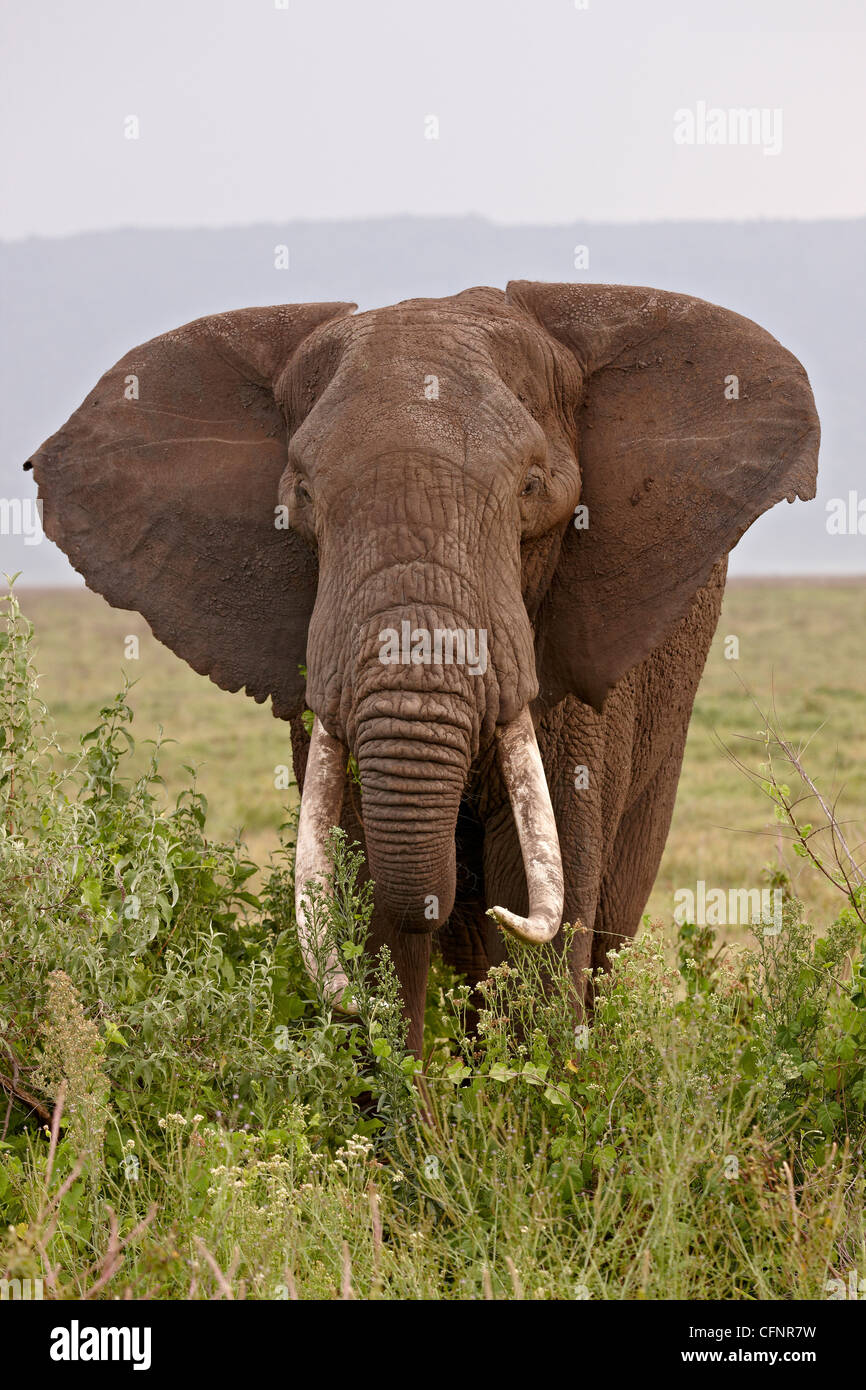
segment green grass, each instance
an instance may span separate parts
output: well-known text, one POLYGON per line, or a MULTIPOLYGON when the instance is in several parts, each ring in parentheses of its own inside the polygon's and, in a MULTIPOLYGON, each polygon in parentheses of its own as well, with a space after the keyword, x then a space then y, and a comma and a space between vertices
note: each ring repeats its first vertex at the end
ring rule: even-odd
MULTIPOLYGON (((716 645, 701 693, 677 817, 658 889, 659 919, 596 980, 594 1025, 575 1029, 569 973, 550 949, 516 945, 485 983, 476 1028, 468 1027, 468 989, 437 961, 430 977, 423 1063, 407 1054, 396 979, 387 959, 371 978, 362 962, 371 901, 356 885, 357 855, 336 835, 332 895, 312 905, 325 950, 340 950, 360 1012, 355 1020, 333 1014, 304 972, 294 922, 292 831, 272 774, 282 727, 250 702, 215 691, 148 639, 141 623, 84 594, 26 595, 37 629, 35 644, 12 603, 0 634, 0 1086, 0 1279, 43 1279, 46 1297, 325 1299, 813 1299, 866 1280, 866 886, 847 899, 813 872, 792 882, 777 870, 785 895, 783 931, 725 943, 709 928, 670 926, 670 886, 757 882, 769 848, 755 835, 719 831, 717 823, 776 832, 771 800, 720 757, 711 737, 761 728, 716 645), (126 634, 143 635, 136 688, 113 699, 126 634), (257 848, 254 862, 221 836, 244 824, 257 848), (146 745, 157 721, 181 744, 146 745), (182 766, 202 758, 199 792, 182 766)), ((816 717, 834 721, 807 751, 806 769, 830 785, 837 756, 854 806, 863 808, 861 682, 851 643, 863 586, 750 586, 732 590, 720 632, 741 636, 740 672, 754 687, 773 667, 778 711, 789 735, 811 735, 816 717), (779 617, 797 613, 796 625, 780 635, 779 617)))

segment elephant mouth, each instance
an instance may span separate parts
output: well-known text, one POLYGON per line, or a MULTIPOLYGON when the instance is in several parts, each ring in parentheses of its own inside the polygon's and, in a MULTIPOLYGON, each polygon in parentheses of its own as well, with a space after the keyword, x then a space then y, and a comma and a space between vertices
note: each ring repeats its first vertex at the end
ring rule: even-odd
MULTIPOLYGON (((499 905, 488 909, 488 916, 513 937, 534 944, 549 942, 561 926, 564 898, 562 861, 554 813, 529 708, 525 706, 512 721, 496 728, 498 764, 508 793, 519 839, 529 898, 529 916, 522 917, 499 905)), ((334 947, 324 951, 314 913, 310 911, 310 885, 328 886, 330 870, 328 839, 331 828, 339 824, 348 754, 345 744, 329 735, 317 717, 312 732, 298 827, 295 873, 295 900, 298 935, 305 966, 312 979, 318 982, 331 1005, 351 1014, 357 1010, 348 995, 348 979, 334 947)))

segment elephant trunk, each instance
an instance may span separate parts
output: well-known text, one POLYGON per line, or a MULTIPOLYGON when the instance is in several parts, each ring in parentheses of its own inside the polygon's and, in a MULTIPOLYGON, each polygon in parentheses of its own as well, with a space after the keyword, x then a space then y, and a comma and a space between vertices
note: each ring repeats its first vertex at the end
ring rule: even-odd
POLYGON ((453 907, 456 888, 456 825, 460 801, 471 761, 472 716, 455 702, 402 692, 390 699, 380 692, 359 711, 354 742, 361 782, 362 813, 369 871, 374 882, 378 908, 400 932, 430 932, 446 921, 453 907))

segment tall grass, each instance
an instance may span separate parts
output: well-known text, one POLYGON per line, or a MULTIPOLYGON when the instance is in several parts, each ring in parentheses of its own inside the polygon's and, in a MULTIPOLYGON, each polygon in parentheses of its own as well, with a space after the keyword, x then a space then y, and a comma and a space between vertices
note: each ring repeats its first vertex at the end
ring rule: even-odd
POLYGON ((387 956, 372 973, 364 967, 370 895, 356 888, 357 853, 338 833, 333 837, 334 894, 316 907, 343 955, 361 1011, 356 1020, 332 1014, 304 973, 295 933, 292 822, 257 894, 248 889, 255 870, 239 844, 215 844, 207 836, 207 807, 192 778, 172 808, 165 805, 157 737, 144 773, 128 773, 134 751, 129 689, 110 700, 71 756, 60 750, 38 693, 30 630, 10 592, 0 663, 0 1278, 42 1278, 48 1296, 199 1298, 820 1298, 834 1279, 866 1278, 863 1153, 866 1118, 866 980, 862 886, 850 885, 836 922, 817 940, 795 898, 786 896, 782 933, 757 932, 749 949, 718 948, 711 929, 686 924, 674 945, 649 922, 635 945, 614 955, 611 974, 596 980, 592 1026, 573 1017, 570 981, 557 955, 518 946, 483 984, 481 1003, 438 961, 431 975, 423 1066, 407 1053, 395 975, 387 956))

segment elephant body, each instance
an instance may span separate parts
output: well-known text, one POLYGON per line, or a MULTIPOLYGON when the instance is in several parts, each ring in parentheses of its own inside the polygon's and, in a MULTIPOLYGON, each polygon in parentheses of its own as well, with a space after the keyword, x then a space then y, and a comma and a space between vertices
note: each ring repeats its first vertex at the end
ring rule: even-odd
POLYGON ((297 857, 299 935, 307 963, 335 1003, 352 1007, 339 959, 318 960, 302 888, 325 874, 327 829, 337 821, 362 844, 375 890, 372 947, 388 944, 399 971, 414 1049, 421 1049, 424 992, 434 931, 447 960, 475 982, 508 951, 505 932, 537 943, 556 939, 563 921, 581 924, 572 948, 577 1009, 582 1008, 586 966, 604 966, 611 947, 635 934, 668 831, 694 697, 720 611, 728 552, 751 523, 774 502, 814 496, 820 426, 802 365, 763 329, 738 315, 690 297, 643 288, 519 282, 354 314, 352 304, 315 304, 239 310, 195 321, 127 353, 33 459, 47 533, 111 604, 141 610, 158 638, 223 687, 273 701, 274 715, 289 721, 302 800, 297 857), (311 744, 301 718, 307 706, 315 713, 311 744), (350 755, 361 785, 345 775, 350 755))

